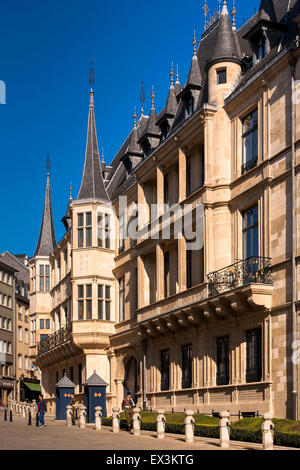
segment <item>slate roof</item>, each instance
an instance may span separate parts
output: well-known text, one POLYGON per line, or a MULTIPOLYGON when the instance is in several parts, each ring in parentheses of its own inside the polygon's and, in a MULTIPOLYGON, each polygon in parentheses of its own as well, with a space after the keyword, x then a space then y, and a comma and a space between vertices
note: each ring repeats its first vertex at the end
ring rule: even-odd
POLYGON ((84 383, 84 386, 108 386, 108 383, 107 383, 94 371, 93 375, 84 383))
POLYGON ((7 251, 0 255, 0 261, 4 263, 12 268, 16 270, 15 277, 18 283, 25 287, 29 287, 30 276, 30 272, 29 267, 25 264, 25 260, 27 259, 26 255, 15 255, 7 251))
POLYGON ((75 385, 65 374, 64 376, 56 385, 57 388, 74 388, 75 386, 75 385))
POLYGON ((84 167, 81 185, 77 199, 79 200, 94 199, 109 200, 109 198, 105 188, 102 171, 100 163, 100 158, 97 137, 94 101, 94 93, 91 88, 90 94, 89 113, 88 124, 87 139, 85 159, 84 167))
MULTIPOLYGON (((170 89, 166 106, 158 115, 156 123, 161 124, 170 109, 170 115, 176 115, 171 119, 173 123, 168 135, 174 134, 177 128, 183 124, 186 118, 183 92, 189 85, 196 85, 193 91, 195 103, 194 112, 198 111, 208 100, 208 66, 219 61, 228 60, 240 63, 246 63, 245 57, 252 58, 253 53, 248 36, 254 28, 258 28, 260 24, 269 25, 270 32, 268 37, 271 41, 271 49, 264 59, 250 66, 250 68, 242 73, 240 78, 234 85, 230 95, 226 98, 225 103, 257 74, 261 70, 285 48, 289 46, 297 34, 297 25, 293 22, 293 18, 300 13, 300 0, 261 0, 260 8, 238 31, 232 27, 227 5, 228 2, 223 0, 223 8, 220 16, 202 35, 197 54, 197 62, 194 55, 185 85, 181 87, 178 77, 174 87, 175 93, 170 89)), ((112 199, 130 187, 133 183, 132 177, 126 179, 126 174, 124 166, 121 162, 124 154, 131 142, 133 130, 131 132, 111 163, 112 169, 107 187, 107 191, 112 199)), ((147 127, 151 127, 154 122, 150 115, 150 123, 148 117, 142 117, 138 125, 138 132, 139 140, 147 131, 147 127)), ((145 161, 152 156, 144 157, 145 161)))
POLYGON ((48 173, 47 179, 45 199, 43 215, 40 233, 36 249, 34 256, 49 256, 51 252, 52 252, 56 245, 56 240, 54 226, 53 222, 52 205, 51 200, 50 177, 48 173))
POLYGON ((213 54, 207 65, 211 65, 220 61, 236 61, 240 62, 241 58, 237 49, 231 21, 230 18, 226 1, 224 3, 219 21, 218 28, 214 50, 213 54))

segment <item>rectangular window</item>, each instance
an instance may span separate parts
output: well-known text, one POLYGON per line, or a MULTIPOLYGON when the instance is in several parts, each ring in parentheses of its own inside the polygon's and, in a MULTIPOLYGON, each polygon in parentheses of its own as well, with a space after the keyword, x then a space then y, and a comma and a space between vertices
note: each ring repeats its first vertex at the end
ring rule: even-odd
POLYGON ((98 214, 98 247, 109 249, 111 248, 111 240, 110 242, 111 234, 111 216, 108 214, 100 213, 102 214, 98 214))
POLYGON ((49 292, 50 290, 50 266, 48 265, 40 265, 39 276, 40 274, 40 291, 43 292, 49 292))
POLYGON ((192 286, 192 252, 191 250, 187 250, 186 253, 186 275, 187 289, 191 288, 192 286))
POLYGON ((260 382, 262 379, 262 332, 261 328, 255 328, 257 329, 250 330, 246 332, 246 383, 260 382))
POLYGON ((224 69, 217 70, 217 84, 226 84, 227 82, 227 73, 226 68, 224 69))
POLYGON ((70 379, 73 383, 74 377, 74 370, 72 365, 70 368, 70 379))
POLYGON ((259 237, 258 214, 258 203, 256 205, 243 212, 242 216, 243 220, 243 255, 245 260, 250 258, 259 256, 259 237))
POLYGON ((161 351, 161 391, 164 391, 169 390, 170 386, 169 380, 170 374, 170 367, 169 350, 163 350, 165 351, 161 351))
POLYGON ((165 174, 164 177, 164 204, 167 205, 169 204, 169 179, 168 174, 165 174))
POLYGON ((184 389, 193 387, 192 386, 192 345, 190 344, 182 346, 181 354, 182 356, 182 388, 184 389))
POLYGON ((168 297, 170 294, 170 275, 169 256, 169 252, 165 252, 167 253, 164 253, 164 293, 165 297, 168 297))
POLYGON ((121 253, 124 251, 125 247, 125 215, 123 214, 122 213, 119 217, 119 253, 121 253))
POLYGON ((44 329, 44 319, 40 319, 40 329, 44 329))
POLYGON ((46 319, 46 329, 49 330, 50 328, 50 319, 46 319))
POLYGON ((258 113, 257 109, 256 109, 242 120, 242 128, 243 156, 242 175, 248 171, 253 168, 257 165, 258 157, 258 113))
POLYGON ((191 193, 191 158, 189 155, 186 159, 186 196, 189 196, 191 193))
POLYGON ((87 213, 86 214, 86 247, 91 247, 92 245, 92 214, 93 213, 89 212, 87 213))
POLYGON ((84 244, 83 238, 83 234, 84 218, 83 220, 84 214, 80 213, 79 215, 78 213, 78 247, 81 248, 83 247, 83 242, 84 244))
POLYGON ((119 280, 119 322, 121 322, 125 321, 125 279, 124 277, 120 279, 119 280))
POLYGON ((99 320, 103 320, 110 321, 111 309, 111 287, 109 286, 98 285, 98 318, 99 320))
POLYGON ((216 342, 217 364, 217 376, 216 381, 217 385, 229 385, 229 336, 225 336, 223 337, 217 338, 216 342))

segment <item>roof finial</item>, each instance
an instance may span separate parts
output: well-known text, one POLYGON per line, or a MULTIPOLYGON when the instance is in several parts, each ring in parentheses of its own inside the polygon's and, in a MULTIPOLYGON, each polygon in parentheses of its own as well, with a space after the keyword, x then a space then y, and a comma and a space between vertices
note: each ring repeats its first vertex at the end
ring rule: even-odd
POLYGON ((175 76, 174 69, 174 65, 172 60, 170 73, 171 81, 171 87, 175 86, 174 85, 174 74, 175 76))
POLYGON ((176 80, 177 83, 180 82, 179 77, 179 67, 177 63, 177 67, 176 80))
POLYGON ((218 0, 219 10, 219 17, 221 14, 221 6, 222 0, 218 0))
POLYGON ((145 115, 144 114, 144 104, 146 100, 145 96, 144 81, 142 81, 140 94, 141 110, 141 116, 145 115))
POLYGON ((233 0, 233 6, 231 12, 231 14, 233 19, 232 20, 232 26, 233 30, 236 30, 236 20, 237 10, 235 4, 235 0, 233 0))
POLYGON ((72 186, 72 182, 70 182, 69 191, 69 199, 72 200, 72 190, 73 190, 72 186))
POLYGON ((90 74, 89 82, 91 89, 93 88, 95 81, 94 69, 93 64, 94 66, 93 61, 91 61, 90 74))
POLYGON ((50 187, 50 171, 51 167, 50 162, 50 157, 49 153, 47 153, 46 160, 47 179, 47 187, 50 187))
POLYGON ((105 163, 104 152, 104 148, 102 145, 102 163, 105 163))
POLYGON ((152 92, 151 97, 152 103, 151 108, 152 110, 155 109, 155 98, 156 96, 154 90, 154 86, 152 86, 152 92))
POLYGON ((193 55, 196 56, 197 54, 197 48, 198 42, 196 38, 196 30, 194 30, 194 38, 192 43, 194 47, 193 51, 193 55))
POLYGON ((203 9, 204 13, 205 25, 205 30, 207 26, 207 18, 209 10, 208 6, 207 5, 207 0, 205 0, 205 3, 203 9))
POLYGON ((133 115, 134 123, 134 127, 136 127, 137 121, 137 117, 136 106, 134 106, 134 111, 133 115))

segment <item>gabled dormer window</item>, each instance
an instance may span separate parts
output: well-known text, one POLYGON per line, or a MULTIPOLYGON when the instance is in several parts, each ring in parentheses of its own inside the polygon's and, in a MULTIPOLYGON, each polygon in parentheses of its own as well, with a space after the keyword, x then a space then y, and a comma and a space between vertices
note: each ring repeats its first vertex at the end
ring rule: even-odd
POLYGON ((132 174, 132 162, 130 158, 126 158, 125 160, 124 158, 124 164, 126 172, 126 177, 129 178, 132 174))
POLYGON ((170 129, 170 126, 166 120, 160 127, 161 131, 161 141, 165 140, 167 137, 168 133, 170 129))
POLYGON ((194 99, 191 93, 189 93, 185 100, 185 115, 186 119, 191 115, 193 114, 194 110, 194 99))
POLYGON ((147 138, 142 144, 142 148, 145 155, 146 156, 150 155, 151 151, 151 146, 147 138))
POLYGON ((266 56, 267 52, 267 41, 266 37, 262 31, 253 38, 252 42, 253 46, 254 58, 254 63, 256 63, 260 61, 266 56))

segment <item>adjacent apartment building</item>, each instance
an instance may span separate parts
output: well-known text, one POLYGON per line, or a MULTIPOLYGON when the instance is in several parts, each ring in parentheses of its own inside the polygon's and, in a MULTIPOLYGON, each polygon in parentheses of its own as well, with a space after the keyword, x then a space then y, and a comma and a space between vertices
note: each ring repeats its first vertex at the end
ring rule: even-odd
POLYGON ((199 45, 194 35, 190 72, 183 86, 171 67, 169 92, 165 107, 157 116, 153 89, 150 114, 134 115, 133 128, 109 166, 100 160, 95 119, 94 90, 90 90, 87 144, 81 187, 76 200, 70 195, 64 222, 66 235, 56 243, 51 206, 50 181, 48 174, 42 227, 35 255, 30 260, 30 291, 31 313, 36 320, 36 334, 32 357, 42 371, 43 387, 50 408, 55 408, 55 385, 65 373, 75 384, 77 397, 83 398, 83 384, 95 371, 108 383, 107 398, 108 413, 115 406, 120 406, 124 394, 129 389, 144 409, 180 411, 187 407, 207 413, 227 409, 233 414, 273 411, 277 417, 299 418, 299 369, 297 347, 299 343, 300 237, 299 169, 300 165, 300 109, 298 101, 300 73, 299 46, 300 0, 262 0, 259 10, 237 31, 235 9, 229 14, 227 2, 223 0, 219 13, 206 25, 199 45), (177 222, 185 215, 189 222, 187 227, 177 222))
POLYGON ((15 380, 15 355, 14 332, 15 323, 14 314, 14 278, 15 270, 1 261, 0 262, 0 403, 7 404, 9 398, 14 398, 15 380))
POLYGON ((39 373, 31 362, 30 357, 30 346, 34 330, 34 326, 32 320, 30 320, 29 289, 30 272, 28 264, 28 257, 25 255, 15 255, 7 251, 0 255, 0 261, 5 263, 15 271, 14 305, 14 319, 13 323, 14 345, 15 375, 15 383, 14 398, 19 401, 37 399, 38 394, 41 390, 39 373))

